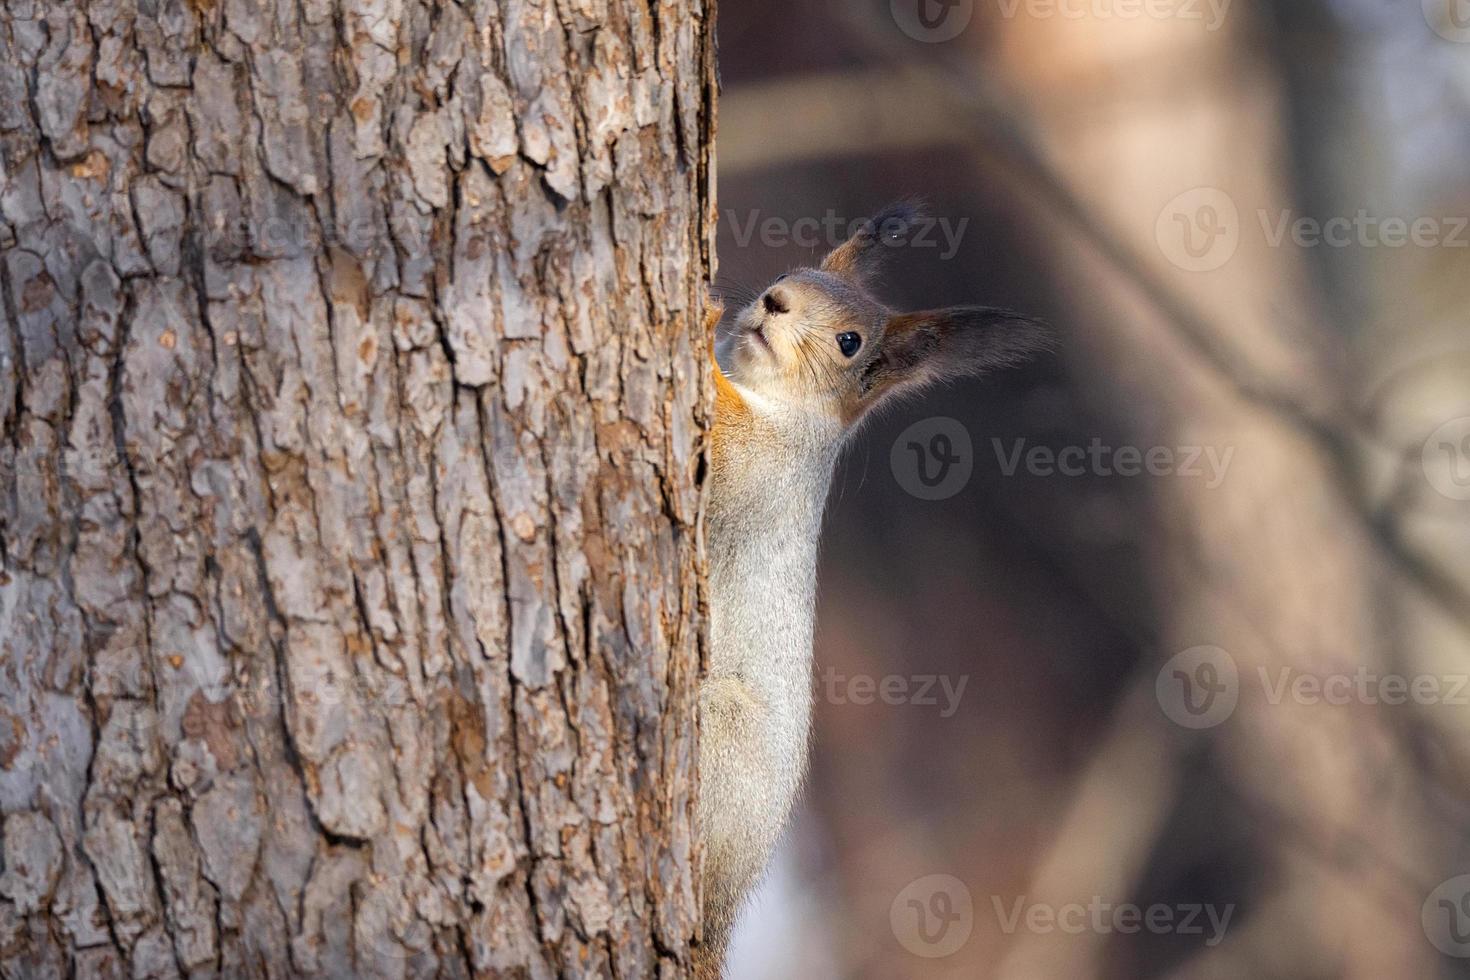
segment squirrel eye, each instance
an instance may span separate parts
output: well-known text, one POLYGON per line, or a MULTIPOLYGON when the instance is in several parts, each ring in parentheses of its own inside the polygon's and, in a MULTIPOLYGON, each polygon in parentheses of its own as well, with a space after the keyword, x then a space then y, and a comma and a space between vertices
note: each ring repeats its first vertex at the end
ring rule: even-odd
POLYGON ((852 332, 845 332, 836 336, 837 343, 843 355, 849 358, 853 357, 858 351, 862 344, 862 339, 859 334, 852 332))

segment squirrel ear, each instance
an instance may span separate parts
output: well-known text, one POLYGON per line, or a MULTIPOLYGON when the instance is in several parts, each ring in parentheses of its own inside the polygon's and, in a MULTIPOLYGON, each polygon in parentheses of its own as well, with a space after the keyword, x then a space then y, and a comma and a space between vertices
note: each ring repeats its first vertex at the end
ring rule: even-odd
POLYGON ((877 271, 888 250, 907 241, 912 225, 923 216, 923 208, 919 202, 911 200, 891 204, 872 217, 864 220, 852 237, 834 250, 822 261, 821 269, 864 283, 877 271))
POLYGON ((955 307, 946 309, 899 314, 891 318, 885 328, 873 359, 863 368, 861 376, 862 399, 866 409, 893 395, 913 392, 935 382, 986 373, 998 369, 1018 365, 1053 346, 1050 331, 1039 322, 1008 310, 985 307, 955 307))

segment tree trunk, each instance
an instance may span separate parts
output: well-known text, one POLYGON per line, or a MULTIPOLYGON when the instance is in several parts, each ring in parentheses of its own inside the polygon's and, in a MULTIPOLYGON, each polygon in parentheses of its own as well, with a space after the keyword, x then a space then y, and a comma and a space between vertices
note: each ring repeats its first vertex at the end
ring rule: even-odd
POLYGON ((713 0, 503 0, 0 0, 0 813, 0 972, 5 976, 651 976, 683 973, 697 925, 694 689, 704 626, 696 533, 707 404, 703 296, 712 257, 713 0))

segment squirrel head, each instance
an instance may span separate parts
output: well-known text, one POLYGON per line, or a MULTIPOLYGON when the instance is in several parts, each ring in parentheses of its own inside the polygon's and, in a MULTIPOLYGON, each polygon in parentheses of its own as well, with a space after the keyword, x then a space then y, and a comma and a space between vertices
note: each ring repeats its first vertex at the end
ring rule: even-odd
POLYGON ((849 431, 877 406, 940 381, 979 374, 1020 363, 1049 345, 1047 331, 1036 322, 1006 310, 969 306, 897 314, 874 297, 870 291, 888 253, 907 238, 909 228, 921 215, 917 205, 906 202, 892 205, 862 224, 854 236, 831 252, 817 268, 800 268, 780 277, 734 318, 735 340, 729 358, 729 379, 760 396, 849 431))

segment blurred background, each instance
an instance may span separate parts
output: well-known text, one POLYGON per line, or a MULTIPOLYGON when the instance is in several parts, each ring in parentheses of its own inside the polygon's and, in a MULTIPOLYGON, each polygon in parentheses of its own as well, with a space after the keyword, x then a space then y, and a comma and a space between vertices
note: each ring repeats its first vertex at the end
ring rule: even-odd
POLYGON ((719 283, 733 299, 823 255, 852 223, 896 197, 923 195, 934 223, 897 250, 883 298, 903 310, 968 302, 1009 306, 1047 318, 1061 336, 1059 353, 1021 371, 961 385, 904 405, 870 426, 840 465, 824 538, 816 661, 815 752, 806 803, 736 942, 734 978, 1470 977, 1470 212, 1470 1, 1444 0, 729 0, 720 10, 719 283))

